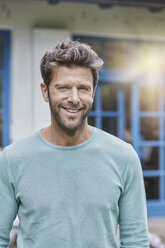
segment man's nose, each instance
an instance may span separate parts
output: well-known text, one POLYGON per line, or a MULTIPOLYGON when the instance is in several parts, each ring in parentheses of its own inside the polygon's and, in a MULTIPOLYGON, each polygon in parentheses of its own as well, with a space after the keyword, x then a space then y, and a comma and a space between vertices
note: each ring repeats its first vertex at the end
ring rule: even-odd
POLYGON ((75 87, 73 87, 70 92, 70 94, 68 98, 68 101, 73 103, 75 105, 79 103, 80 101, 79 94, 78 93, 78 89, 75 87))

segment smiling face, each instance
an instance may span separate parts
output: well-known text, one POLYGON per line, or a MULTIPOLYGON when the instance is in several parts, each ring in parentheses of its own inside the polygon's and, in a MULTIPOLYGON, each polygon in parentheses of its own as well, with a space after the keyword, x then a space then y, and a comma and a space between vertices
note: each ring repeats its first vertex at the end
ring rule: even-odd
POLYGON ((93 78, 92 73, 90 68, 82 66, 74 66, 70 67, 64 66, 57 66, 52 73, 52 78, 48 90, 44 83, 40 85, 45 100, 49 102, 51 113, 52 121, 54 125, 57 125, 64 130, 69 131, 75 131, 84 125, 87 125, 87 117, 92 107, 94 94, 93 83, 93 78))

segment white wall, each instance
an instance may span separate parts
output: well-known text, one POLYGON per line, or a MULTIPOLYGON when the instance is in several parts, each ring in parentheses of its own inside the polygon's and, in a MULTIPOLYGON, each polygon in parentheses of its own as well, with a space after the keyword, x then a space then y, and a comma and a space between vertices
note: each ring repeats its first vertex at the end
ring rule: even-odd
POLYGON ((33 32, 33 62, 32 60, 33 69, 32 73, 33 77, 32 79, 33 85, 33 104, 34 102, 33 108, 32 129, 35 130, 43 128, 45 126, 49 125, 50 114, 49 113, 49 104, 44 101, 41 93, 39 81, 40 83, 42 80, 39 68, 40 61, 43 56, 43 51, 45 52, 44 53, 49 50, 58 42, 65 39, 69 39, 70 38, 70 34, 68 31, 51 29, 43 29, 39 28, 41 29, 34 29, 33 32))
POLYGON ((0 0, 0 29, 4 29, 11 30, 12 36, 11 49, 12 47, 11 62, 11 115, 10 134, 12 142, 17 140, 27 135, 36 129, 45 125, 49 122, 48 109, 42 100, 39 87, 41 79, 39 75, 39 62, 46 49, 51 49, 54 43, 61 39, 69 37, 72 34, 81 34, 114 37, 120 37, 141 38, 165 40, 165 10, 155 13, 151 13, 146 9, 123 7, 115 7, 104 10, 93 4, 78 4, 64 3, 56 5, 49 5, 43 0, 0 0), (40 34, 43 37, 40 39, 40 34), (43 32, 43 27, 45 31, 43 32))
POLYGON ((64 30, 48 29, 38 29, 30 28, 32 29, 18 30, 13 30, 12 55, 12 59, 11 88, 11 127, 10 131, 11 135, 11 142, 15 141, 25 136, 39 128, 43 127, 49 124, 49 112, 48 105, 43 101, 40 89, 41 78, 39 69, 40 61, 45 52, 46 51, 52 49, 56 42, 70 37, 69 32, 64 30))

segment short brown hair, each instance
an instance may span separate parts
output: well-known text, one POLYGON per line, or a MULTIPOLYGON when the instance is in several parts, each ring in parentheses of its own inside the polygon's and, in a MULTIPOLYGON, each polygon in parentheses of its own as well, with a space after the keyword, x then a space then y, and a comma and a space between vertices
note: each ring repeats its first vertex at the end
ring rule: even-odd
POLYGON ((71 41, 67 40, 59 43, 54 47, 52 51, 47 51, 41 60, 40 68, 42 77, 44 81, 44 82, 47 86, 48 87, 51 80, 52 74, 53 69, 57 66, 64 65, 66 66, 79 65, 90 67, 93 75, 93 84, 94 88, 97 85, 98 81, 98 70, 101 69, 104 62, 103 61, 93 49, 88 45, 87 44, 76 41, 71 41))

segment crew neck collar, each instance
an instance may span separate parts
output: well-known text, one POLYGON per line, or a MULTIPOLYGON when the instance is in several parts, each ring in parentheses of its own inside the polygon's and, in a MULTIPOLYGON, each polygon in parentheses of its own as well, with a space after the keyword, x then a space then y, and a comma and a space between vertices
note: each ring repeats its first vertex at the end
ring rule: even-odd
POLYGON ((41 131, 42 129, 38 131, 39 137, 42 142, 48 146, 49 146, 55 149, 66 150, 73 150, 81 148, 85 146, 92 141, 95 135, 96 129, 94 127, 90 126, 92 129, 92 133, 90 137, 85 141, 77 145, 71 146, 62 146, 53 144, 49 142, 45 139, 43 137, 41 133, 41 131))

